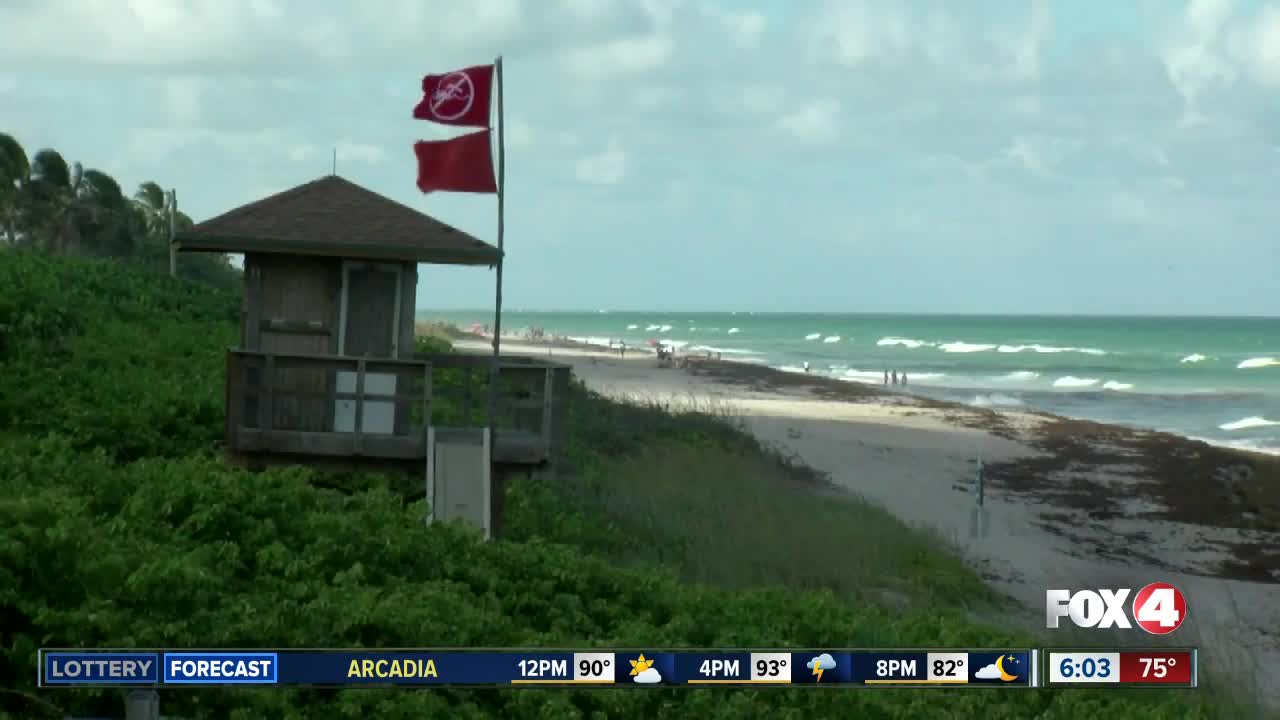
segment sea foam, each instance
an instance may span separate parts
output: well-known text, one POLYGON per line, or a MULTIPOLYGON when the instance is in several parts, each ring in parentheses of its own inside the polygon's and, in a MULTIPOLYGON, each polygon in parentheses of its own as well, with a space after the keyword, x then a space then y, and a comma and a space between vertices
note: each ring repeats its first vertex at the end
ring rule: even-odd
POLYGON ((997 380, 1010 381, 1017 381, 1032 380, 1039 377, 1039 373, 1032 371, 1014 371, 1004 375, 993 378, 997 380))
POLYGON ((828 344, 837 343, 842 339, 841 336, 835 335, 831 336, 823 337, 823 342, 828 344))
POLYGON ((1005 345, 1001 344, 996 351, 1003 353, 1017 353, 1028 351, 1044 354, 1075 353, 1094 355, 1104 355, 1108 354, 1105 350, 1086 347, 1065 347, 1036 344, 1020 345, 1005 345))
POLYGON ((1103 384, 1103 388, 1108 390, 1119 391, 1129 390, 1135 387, 1131 384, 1114 381, 1108 381, 1103 384))
POLYGON ((1253 369, 1271 366, 1280 366, 1280 359, 1273 357, 1258 357, 1248 359, 1243 361, 1238 364, 1237 369, 1253 369))
POLYGON ((740 328, 735 327, 728 329, 727 334, 735 334, 740 332, 740 328))
POLYGON ((1219 429, 1229 431, 1240 430, 1259 427, 1280 426, 1280 421, 1274 421, 1258 416, 1251 416, 1232 422, 1219 425, 1219 429))
POLYGON ((1073 376, 1064 376, 1054 380, 1053 387, 1088 387, 1096 384, 1100 381, 1095 378, 1081 378, 1073 376))
POLYGON ((1185 364, 1190 363, 1197 363, 1202 362, 1208 359, 1207 356, 1197 353, 1193 353, 1181 359, 1180 362, 1185 364))
POLYGON ((698 345, 688 348, 693 352, 706 352, 737 355, 762 355, 763 353, 749 349, 733 348, 723 348, 707 345, 698 345))
POLYGON ((811 333, 806 335, 805 339, 810 341, 818 339, 822 337, 822 333, 811 333))
POLYGON ((980 395, 975 397, 970 404, 982 407, 1015 407, 1023 405, 1022 401, 1016 398, 998 393, 989 395, 980 395))
POLYGON ((877 343, 878 346, 894 346, 899 345, 913 349, 932 344, 924 341, 907 338, 894 337, 893 336, 881 338, 877 343))
POLYGON ((952 353, 969 353, 989 351, 998 347, 994 344, 978 344, 968 343, 961 341, 956 341, 942 344, 938 347, 945 352, 952 353))

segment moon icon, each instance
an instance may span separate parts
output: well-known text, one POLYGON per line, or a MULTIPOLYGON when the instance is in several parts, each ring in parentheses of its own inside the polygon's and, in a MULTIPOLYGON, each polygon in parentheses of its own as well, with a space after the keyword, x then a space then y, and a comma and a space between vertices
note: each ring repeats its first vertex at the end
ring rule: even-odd
POLYGON ((1002 655, 997 659, 996 666, 1001 674, 1001 680, 1007 682, 1018 679, 1019 675, 1012 675, 1007 672, 1003 666, 1003 662, 1006 657, 1002 655))

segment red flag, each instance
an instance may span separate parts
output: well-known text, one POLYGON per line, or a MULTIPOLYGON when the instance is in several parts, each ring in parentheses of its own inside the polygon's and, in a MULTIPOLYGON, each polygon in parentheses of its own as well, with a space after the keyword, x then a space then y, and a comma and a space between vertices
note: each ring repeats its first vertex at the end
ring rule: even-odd
POLYGON ((424 194, 440 190, 446 191, 484 193, 497 193, 497 188, 492 159, 489 129, 442 141, 418 141, 414 147, 418 162, 418 187, 424 194))
POLYGON ((481 127, 489 127, 494 65, 481 65, 438 75, 428 74, 422 80, 423 98, 413 111, 413 117, 447 125, 481 127))

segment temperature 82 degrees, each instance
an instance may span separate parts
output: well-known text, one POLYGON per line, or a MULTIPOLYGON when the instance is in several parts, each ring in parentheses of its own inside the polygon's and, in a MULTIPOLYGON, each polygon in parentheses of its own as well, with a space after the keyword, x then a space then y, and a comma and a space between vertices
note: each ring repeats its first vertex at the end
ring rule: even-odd
POLYGON ((1127 685, 1179 685, 1189 687, 1195 687, 1195 653, 1190 650, 1145 650, 1141 651, 1120 651, 1120 683, 1127 685))

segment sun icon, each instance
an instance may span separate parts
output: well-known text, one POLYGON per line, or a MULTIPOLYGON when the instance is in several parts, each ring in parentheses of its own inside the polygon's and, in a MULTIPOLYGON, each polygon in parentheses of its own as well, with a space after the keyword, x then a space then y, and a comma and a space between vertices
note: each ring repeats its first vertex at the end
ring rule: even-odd
POLYGON ((632 676, 636 676, 652 667, 654 663, 652 660, 647 660, 642 653, 637 660, 631 660, 629 661, 632 667, 630 674, 632 676))

